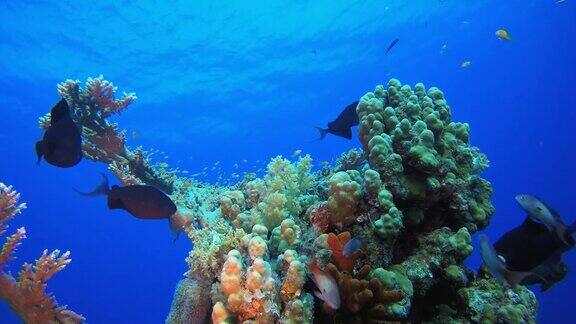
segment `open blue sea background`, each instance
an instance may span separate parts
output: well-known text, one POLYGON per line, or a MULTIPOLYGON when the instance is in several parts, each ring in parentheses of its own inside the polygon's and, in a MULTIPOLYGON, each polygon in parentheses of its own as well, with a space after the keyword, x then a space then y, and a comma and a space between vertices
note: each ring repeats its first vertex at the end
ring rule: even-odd
MULTIPOLYGON (((142 222, 121 211, 108 211, 104 198, 86 199, 73 192, 72 187, 88 189, 96 185, 105 166, 85 160, 73 169, 59 169, 43 163, 36 165, 33 144, 42 136, 36 121, 58 100, 56 84, 68 78, 82 80, 102 74, 122 91, 136 92, 139 98, 117 120, 122 127, 139 135, 129 143, 159 150, 154 159, 193 173, 208 172, 199 179, 215 182, 236 172, 259 170, 275 155, 290 156, 297 148, 312 156, 316 163, 335 160, 341 152, 361 145, 355 136, 352 142, 332 135, 317 143, 315 126, 324 126, 346 105, 393 77, 413 86, 417 82, 442 88, 453 111, 453 120, 471 123, 471 142, 487 154, 492 164, 484 175, 493 183, 496 212, 486 232, 493 240, 525 219, 513 198, 516 193, 531 193, 542 197, 559 210, 567 223, 576 220, 575 190, 576 124, 576 2, 569 0, 558 4, 553 0, 468 1, 446 0, 345 1, 335 0, 301 1, 149 1, 1 1, 0 11, 0 181, 15 186, 29 207, 10 224, 9 233, 24 225, 29 234, 9 268, 15 273, 23 262, 32 262, 45 249, 71 250, 73 262, 49 282, 48 290, 56 295, 59 302, 84 315, 90 323, 162 323, 168 313, 174 287, 187 269, 184 259, 192 246, 185 237, 173 244, 173 235, 163 222, 142 222), (498 28, 506 28, 514 39, 503 43, 494 34, 498 28), (400 41, 387 56, 383 53, 394 38, 400 41), (460 67, 464 61, 472 62, 468 68, 460 67)), ((562 323, 573 314, 576 277, 573 273, 545 294, 537 293, 541 323, 562 323)), ((3 302, 0 306, 0 323, 19 322, 3 302)), ((564 258, 573 272, 576 268, 576 253, 568 252, 564 258)), ((477 248, 467 264, 476 269, 480 263, 477 248)))

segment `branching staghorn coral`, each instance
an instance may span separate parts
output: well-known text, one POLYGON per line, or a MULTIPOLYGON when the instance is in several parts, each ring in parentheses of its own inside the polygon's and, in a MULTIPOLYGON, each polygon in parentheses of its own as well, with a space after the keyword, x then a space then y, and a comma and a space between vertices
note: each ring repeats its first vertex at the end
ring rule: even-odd
MULTIPOLYGON (((66 80, 58 85, 58 92, 60 96, 66 99, 72 111, 73 118, 82 131, 82 146, 84 156, 92 160, 102 162, 108 165, 110 170, 114 172, 121 181, 126 184, 144 183, 149 184, 169 193, 173 191, 173 184, 175 176, 173 171, 167 170, 165 166, 158 164, 152 165, 149 159, 149 154, 141 148, 129 149, 126 145, 126 132, 118 130, 118 125, 108 121, 109 117, 119 114, 138 98, 132 93, 124 93, 120 99, 115 98, 117 88, 110 82, 100 76, 96 78, 88 78, 84 88, 81 87, 79 80, 66 80)), ((40 118, 39 122, 40 128, 45 129, 49 126, 50 120, 49 114, 40 118)))
MULTIPOLYGON (((63 306, 59 306, 54 297, 46 292, 47 281, 57 272, 61 271, 70 263, 69 252, 61 254, 59 250, 55 250, 49 254, 46 249, 33 265, 25 263, 17 278, 15 278, 9 273, 3 271, 4 266, 12 257, 18 246, 25 237, 26 232, 23 227, 7 238, 0 252, 0 299, 5 300, 16 314, 26 323, 80 323, 85 320, 82 316, 68 310, 63 306)), ((0 182, 0 235, 4 234, 7 228, 6 222, 22 211, 27 206, 23 203, 19 204, 20 195, 10 187, 0 182)))

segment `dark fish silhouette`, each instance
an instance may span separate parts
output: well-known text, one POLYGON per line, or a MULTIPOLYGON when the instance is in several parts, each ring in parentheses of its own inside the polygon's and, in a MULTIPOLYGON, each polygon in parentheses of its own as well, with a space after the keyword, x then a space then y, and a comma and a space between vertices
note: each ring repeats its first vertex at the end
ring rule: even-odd
POLYGON ((65 99, 61 99, 51 110, 50 119, 50 125, 44 134, 43 139, 36 143, 37 164, 43 157, 47 162, 52 165, 64 168, 72 167, 80 162, 82 158, 81 135, 79 129, 70 116, 70 109, 65 99))
POLYGON ((178 210, 173 201, 165 194, 153 186, 145 185, 130 185, 122 187, 114 185, 110 188, 108 180, 106 176, 102 173, 102 181, 99 186, 95 188, 92 192, 81 192, 75 189, 79 193, 83 195, 90 196, 106 195, 109 209, 122 209, 128 212, 136 218, 145 219, 169 219, 178 210))
POLYGON ((533 276, 524 279, 521 283, 527 285, 541 283, 541 290, 544 291, 548 289, 555 283, 563 279, 566 273, 566 267, 562 259, 562 254, 575 247, 575 241, 571 234, 575 232, 576 226, 574 225, 567 227, 563 240, 555 233, 550 231, 545 225, 534 221, 530 217, 526 217, 525 221, 520 225, 504 234, 495 244, 494 247, 498 254, 504 258, 509 269, 515 271, 529 271, 541 277, 533 276))
POLYGON ((388 53, 399 41, 399 39, 394 39, 389 45, 386 50, 385 54, 389 54, 388 53))
POLYGON ((481 256, 484 264, 495 278, 502 282, 505 282, 514 287, 521 283, 526 278, 530 276, 537 276, 537 274, 525 271, 512 271, 507 263, 500 259, 496 251, 490 242, 488 237, 484 234, 480 234, 479 237, 481 256))
POLYGON ((352 134, 351 127, 355 126, 359 124, 359 119, 356 110, 357 104, 358 106, 358 101, 355 101, 347 106, 338 116, 334 121, 328 123, 328 128, 324 129, 319 127, 315 127, 320 131, 320 136, 317 140, 322 140, 328 133, 350 139, 352 138, 352 134))

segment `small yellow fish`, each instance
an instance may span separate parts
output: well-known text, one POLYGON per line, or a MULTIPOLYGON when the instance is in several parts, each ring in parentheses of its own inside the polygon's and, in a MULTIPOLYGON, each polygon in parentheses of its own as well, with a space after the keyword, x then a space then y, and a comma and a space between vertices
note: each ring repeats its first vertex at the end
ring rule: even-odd
POLYGON ((495 34, 499 39, 506 41, 511 41, 512 39, 508 31, 504 29, 500 29, 496 31, 495 34))
POLYGON ((461 64, 462 69, 463 68, 468 68, 472 63, 471 61, 467 60, 465 61, 461 64))

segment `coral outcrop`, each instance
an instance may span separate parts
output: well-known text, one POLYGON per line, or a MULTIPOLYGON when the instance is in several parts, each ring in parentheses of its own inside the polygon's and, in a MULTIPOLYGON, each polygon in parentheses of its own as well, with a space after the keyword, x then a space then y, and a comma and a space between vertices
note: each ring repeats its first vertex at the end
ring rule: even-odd
POLYGON ((417 84, 413 88, 394 79, 363 96, 356 107, 359 120, 359 137, 362 148, 343 153, 334 166, 323 164, 318 171, 313 171, 311 157, 304 156, 293 162, 281 157, 272 158, 262 179, 251 175, 231 186, 218 187, 179 176, 165 165, 152 164, 143 149, 129 149, 117 127, 105 119, 133 102, 130 95, 114 100, 114 88, 102 79, 90 79, 83 90, 78 82, 69 80, 59 86, 60 92, 74 107, 76 120, 84 129, 85 153, 92 159, 103 162, 125 183, 147 183, 168 192, 181 210, 194 219, 183 223, 183 229, 195 246, 186 259, 190 268, 178 288, 168 321, 180 323, 209 318, 215 323, 307 323, 327 321, 339 323, 360 322, 478 322, 482 321, 531 322, 536 318, 536 299, 526 287, 508 288, 487 277, 478 277, 463 264, 473 250, 470 236, 488 225, 494 209, 491 203, 492 187, 480 174, 489 165, 486 156, 470 144, 470 128, 468 124, 452 121, 451 110, 441 90, 417 84), (361 246, 351 249, 346 243, 359 241, 361 246))
MULTIPOLYGON (((7 238, 0 252, 0 300, 6 301, 12 310, 26 323, 80 323, 84 321, 83 317, 68 309, 64 306, 59 306, 54 297, 46 292, 47 282, 54 274, 64 269, 71 262, 69 251, 61 254, 59 250, 55 250, 49 253, 46 249, 33 265, 25 262, 16 279, 8 272, 4 272, 4 266, 12 257, 18 246, 26 236, 26 230, 22 227, 7 238)), ((7 222, 17 215, 27 206, 23 203, 18 203, 20 195, 10 187, 0 182, 0 236, 7 231, 7 222)))

